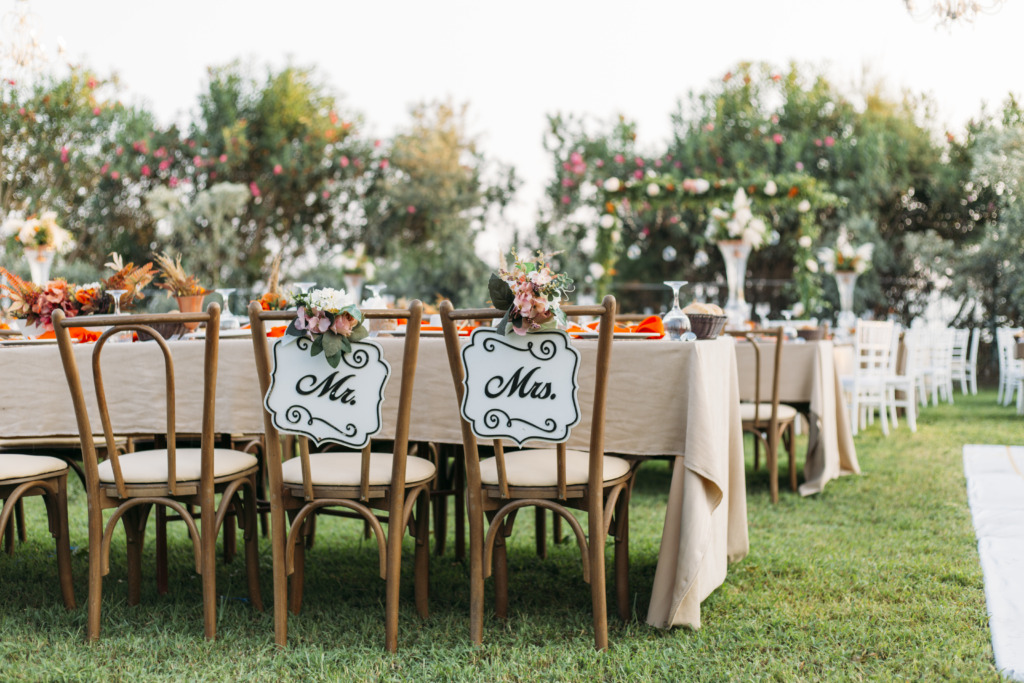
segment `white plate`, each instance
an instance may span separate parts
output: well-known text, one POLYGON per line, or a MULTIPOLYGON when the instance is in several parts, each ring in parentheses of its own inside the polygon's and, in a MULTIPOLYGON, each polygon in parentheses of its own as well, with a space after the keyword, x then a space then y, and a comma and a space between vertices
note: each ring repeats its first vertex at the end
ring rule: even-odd
MULTIPOLYGON (((57 339, 0 339, 0 346, 15 346, 38 345, 53 345, 57 344, 57 339)), ((72 343, 78 343, 73 338, 72 343)))
MULTIPOLYGON (((631 332, 627 333, 617 332, 613 334, 613 339, 629 339, 633 340, 640 339, 651 339, 660 338, 662 334, 651 332, 631 332)), ((589 332, 569 333, 579 339, 599 339, 600 332, 595 331, 589 332)))
MULTIPOLYGON (((395 337, 404 337, 407 331, 403 328, 395 330, 384 330, 380 331, 380 335, 389 335, 395 337)), ((422 337, 443 337, 443 330, 421 330, 420 335, 422 337)))
MULTIPOLYGON (((251 338, 251 329, 224 329, 220 331, 219 338, 223 339, 230 338, 251 338)), ((200 330, 195 333, 193 338, 198 339, 205 339, 205 330, 200 330)))

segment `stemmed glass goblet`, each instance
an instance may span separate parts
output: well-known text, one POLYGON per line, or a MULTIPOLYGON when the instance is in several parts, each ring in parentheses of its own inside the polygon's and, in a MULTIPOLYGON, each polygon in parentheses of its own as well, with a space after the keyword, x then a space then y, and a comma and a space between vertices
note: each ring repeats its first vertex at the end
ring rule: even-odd
POLYGON ((368 284, 363 286, 370 292, 370 299, 373 300, 377 299, 381 299, 381 292, 387 288, 386 284, 378 283, 376 284, 368 284))
POLYGON ((689 338, 696 338, 691 331, 691 324, 689 318, 682 310, 679 305, 679 292, 681 287, 687 284, 687 281, 664 281, 664 284, 673 289, 673 303, 672 307, 663 317, 663 323, 666 333, 671 340, 681 340, 685 341, 689 338))
POLYGON ((768 323, 768 318, 771 308, 770 302, 762 301, 764 302, 758 302, 755 306, 755 312, 758 316, 760 318, 762 327, 767 327, 768 323))
POLYGON ((293 286, 298 288, 302 294, 307 293, 309 289, 310 289, 316 285, 316 282, 306 281, 302 281, 293 283, 293 286))
MULTIPOLYGON (((110 289, 106 292, 113 297, 114 308, 113 315, 118 316, 126 315, 121 312, 121 306, 120 301, 122 296, 130 290, 124 289, 110 289)), ((110 342, 128 342, 132 341, 133 335, 130 331, 124 331, 110 337, 110 342)))
POLYGON ((230 297, 236 290, 236 288, 218 288, 213 291, 221 296, 223 302, 221 320, 221 329, 230 328, 237 328, 241 326, 238 320, 238 316, 234 315, 230 309, 230 297))

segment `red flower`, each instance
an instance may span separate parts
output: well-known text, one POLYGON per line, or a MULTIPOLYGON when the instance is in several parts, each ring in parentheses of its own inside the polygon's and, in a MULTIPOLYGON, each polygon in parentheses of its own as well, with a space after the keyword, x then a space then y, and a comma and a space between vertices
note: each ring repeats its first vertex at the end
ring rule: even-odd
POLYGON ((261 193, 259 188, 255 182, 250 182, 249 187, 250 191, 253 197, 260 197, 261 193))

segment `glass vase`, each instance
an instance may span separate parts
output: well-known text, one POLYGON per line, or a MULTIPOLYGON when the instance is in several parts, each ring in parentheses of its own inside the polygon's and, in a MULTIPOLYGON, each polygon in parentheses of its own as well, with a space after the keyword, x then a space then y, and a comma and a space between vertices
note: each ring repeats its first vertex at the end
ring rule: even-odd
POLYGON ((44 287, 50 278, 50 273, 55 254, 55 250, 51 247, 25 247, 24 253, 29 265, 31 275, 31 279, 34 284, 44 287))
POLYGON ((840 311, 837 316, 836 323, 837 330, 845 334, 850 333, 856 325, 857 317, 853 311, 854 295, 858 274, 854 272, 835 272, 834 276, 836 281, 840 300, 840 311))
POLYGON ((726 276, 728 287, 728 298, 724 311, 728 318, 728 325, 730 329, 742 328, 750 318, 751 306, 746 302, 744 292, 747 263, 751 249, 750 245, 740 240, 724 240, 717 243, 725 262, 726 276))

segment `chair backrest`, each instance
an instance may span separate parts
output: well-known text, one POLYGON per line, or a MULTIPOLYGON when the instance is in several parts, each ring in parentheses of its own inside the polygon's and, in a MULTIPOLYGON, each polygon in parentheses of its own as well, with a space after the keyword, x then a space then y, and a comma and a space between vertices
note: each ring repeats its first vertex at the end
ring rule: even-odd
POLYGON ((949 328, 930 331, 930 335, 933 341, 932 348, 932 365, 937 368, 949 369, 953 363, 954 345, 956 330, 949 328))
POLYGON ((175 373, 172 355, 162 330, 178 330, 186 323, 206 324, 203 376, 203 403, 201 425, 201 448, 202 454, 200 479, 202 488, 213 485, 214 411, 220 324, 220 306, 212 302, 205 312, 132 315, 77 316, 67 319, 60 310, 53 313, 53 324, 74 407, 81 441, 87 486, 98 486, 98 460, 80 375, 69 331, 71 327, 107 327, 95 343, 91 355, 92 375, 105 443, 106 456, 110 460, 115 484, 120 498, 128 495, 121 469, 102 376, 101 356, 110 338, 128 331, 151 337, 161 351, 164 369, 167 473, 166 491, 171 495, 177 495, 175 395, 175 373))
POLYGON ((968 328, 956 328, 953 333, 951 356, 953 362, 961 366, 965 363, 968 356, 971 336, 971 330, 968 328))
POLYGON ((755 359, 754 424, 755 428, 761 428, 761 423, 767 421, 770 429, 774 430, 778 420, 779 392, 779 381, 781 374, 781 360, 785 336, 783 327, 771 327, 773 328, 735 331, 727 331, 730 336, 750 342, 754 351, 755 359), (771 407, 769 415, 762 417, 760 412, 762 402, 761 371, 762 359, 761 355, 763 343, 773 343, 775 348, 771 349, 772 357, 772 382, 768 394, 771 407))
POLYGON ((1021 328, 997 328, 996 335, 1000 373, 1004 372, 1014 365, 1014 351, 1015 335, 1021 332, 1021 328))
MULTIPOLYGON (((422 317, 422 303, 413 299, 405 309, 369 309, 361 311, 367 321, 386 319, 406 320, 405 329, 400 390, 393 446, 392 485, 400 490, 404 486, 406 468, 412 395, 417 363, 422 317)), ((257 371, 262 396, 266 396, 271 382, 271 355, 266 326, 267 322, 290 323, 296 316, 296 310, 276 311, 263 311, 258 301, 249 305, 249 312, 257 371)), ((283 481, 281 466, 282 458, 281 435, 264 407, 264 420, 268 479, 273 491, 279 490, 283 481)), ((307 501, 312 501, 314 497, 310 468, 308 439, 303 436, 298 439, 303 479, 303 495, 307 501)), ((359 498, 364 501, 369 498, 369 483, 371 443, 362 448, 359 488, 359 498)))
POLYGON ((970 368, 976 367, 977 363, 977 357, 982 329, 980 328, 974 328, 972 331, 969 349, 966 359, 967 366, 970 368))
MULTIPOLYGON (((591 491, 600 491, 603 480, 604 426, 608 379, 616 314, 616 301, 610 294, 598 305, 566 305, 561 307, 566 316, 597 316, 599 320, 595 374, 590 429, 588 483, 591 491)), ((457 321, 492 321, 503 317, 505 311, 493 308, 456 310, 449 300, 440 304, 440 311, 451 372, 458 400, 458 406, 462 405, 465 392, 465 373, 460 352, 461 347, 457 327, 457 321)), ((462 417, 461 424, 467 471, 467 482, 472 489, 479 490, 480 485, 479 454, 477 439, 469 423, 462 417)), ((560 499, 566 499, 566 447, 564 440, 556 445, 557 473, 556 495, 560 499)), ((509 493, 502 441, 496 438, 493 442, 495 453, 500 494, 508 498, 509 493)), ((591 495, 591 503, 601 506, 601 495, 591 495)))
POLYGON ((888 373, 893 345, 892 340, 895 330, 894 323, 890 321, 873 321, 857 320, 855 345, 857 361, 856 372, 857 376, 880 376, 888 373))

